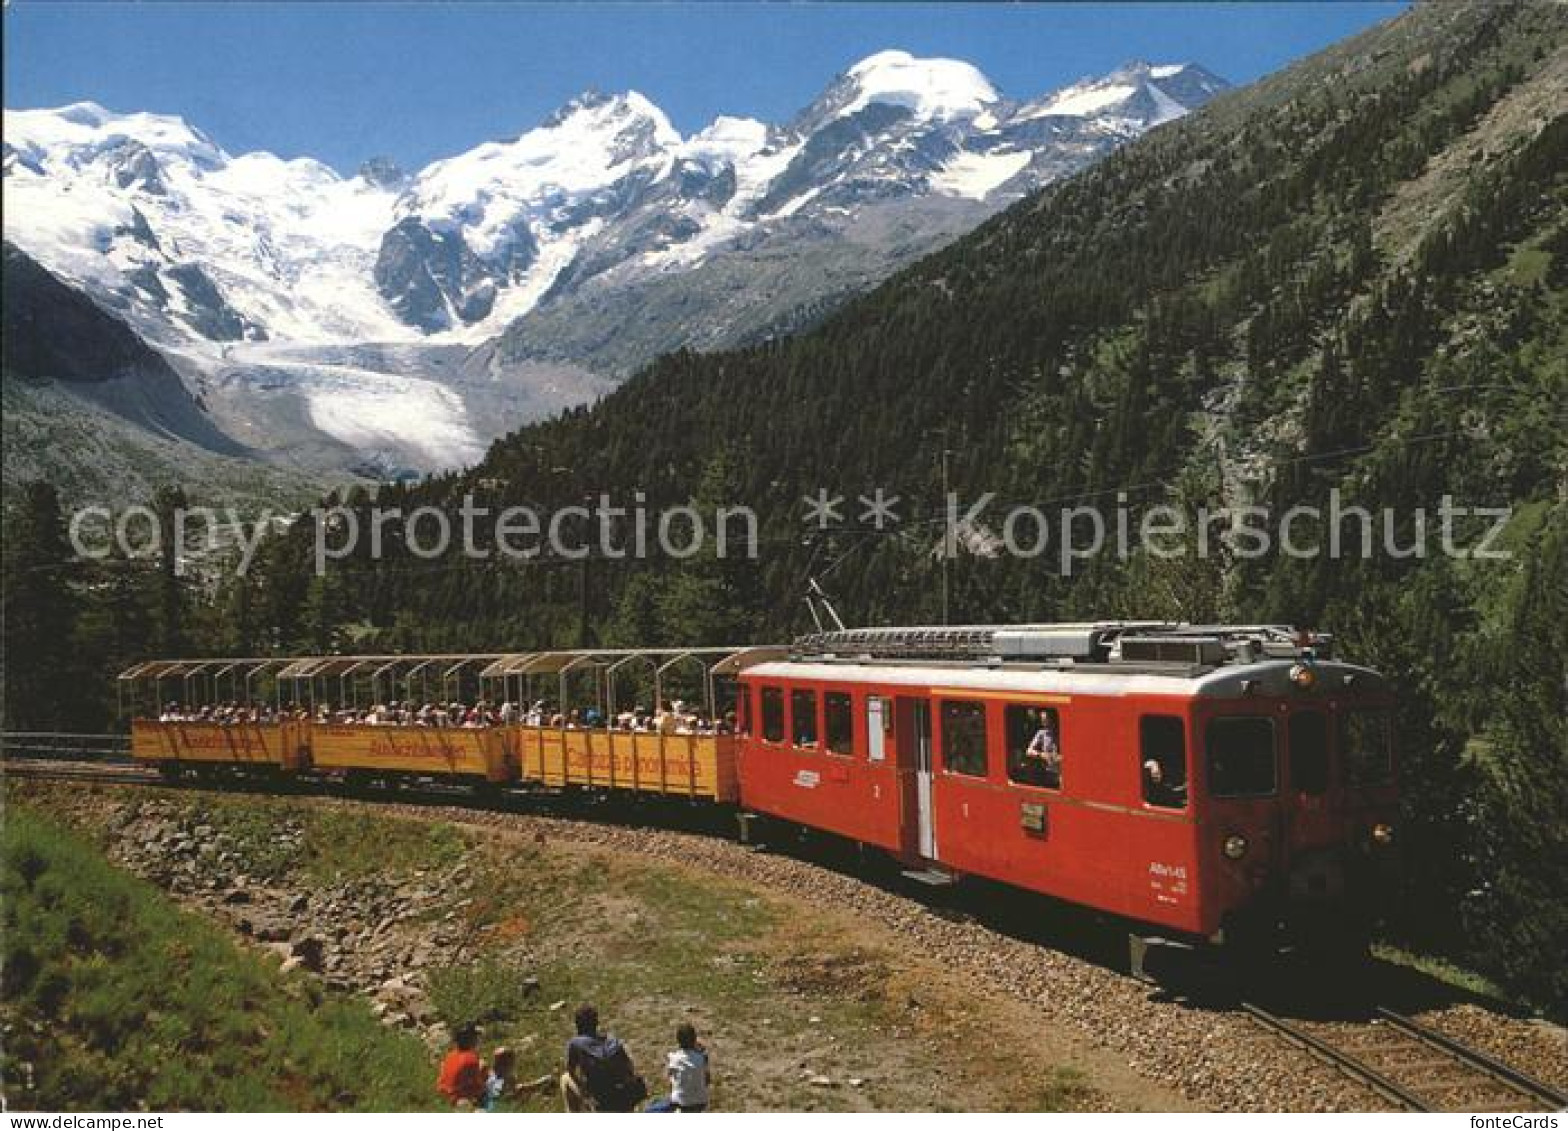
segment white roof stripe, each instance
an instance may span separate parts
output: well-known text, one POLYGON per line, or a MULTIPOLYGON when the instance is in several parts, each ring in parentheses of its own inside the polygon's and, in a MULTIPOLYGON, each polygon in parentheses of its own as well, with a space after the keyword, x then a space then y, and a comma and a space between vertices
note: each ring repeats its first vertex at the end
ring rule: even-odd
POLYGON ((1026 695, 1040 693, 1115 696, 1134 694, 1192 697, 1200 687, 1198 681, 1186 677, 1082 670, 1020 670, 1016 668, 997 668, 793 662, 769 662, 750 667, 743 674, 746 679, 788 679, 827 683, 867 683, 928 688, 960 688, 981 691, 1009 691, 1026 695))

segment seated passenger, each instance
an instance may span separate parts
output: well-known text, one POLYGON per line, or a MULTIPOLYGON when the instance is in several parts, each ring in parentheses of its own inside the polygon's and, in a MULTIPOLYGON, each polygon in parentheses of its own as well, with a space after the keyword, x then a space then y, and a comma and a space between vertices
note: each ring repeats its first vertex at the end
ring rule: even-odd
POLYGON ((1034 732, 1028 743, 1021 751, 1014 747, 1009 774, 1012 780, 1023 784, 1055 789, 1060 788, 1062 760, 1053 712, 1030 710, 1029 715, 1034 721, 1034 732))
POLYGON ((1184 808, 1186 803, 1186 782, 1173 782, 1161 762, 1155 758, 1149 758, 1143 764, 1144 790, 1145 800, 1152 805, 1169 808, 1184 808))
POLYGON ((1025 752, 1026 756, 1040 759, 1050 770, 1059 771, 1060 763, 1060 753, 1054 728, 1049 717, 1045 716, 1041 720, 1041 724, 1025 752))

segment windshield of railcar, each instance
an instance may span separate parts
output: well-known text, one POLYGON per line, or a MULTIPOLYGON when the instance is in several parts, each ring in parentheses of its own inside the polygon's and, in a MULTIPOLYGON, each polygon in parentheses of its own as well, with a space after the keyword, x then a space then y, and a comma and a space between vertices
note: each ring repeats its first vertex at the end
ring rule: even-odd
POLYGON ((1207 728, 1208 792, 1215 798, 1264 797, 1275 793, 1277 776, 1274 721, 1268 718, 1257 716, 1213 718, 1207 728))

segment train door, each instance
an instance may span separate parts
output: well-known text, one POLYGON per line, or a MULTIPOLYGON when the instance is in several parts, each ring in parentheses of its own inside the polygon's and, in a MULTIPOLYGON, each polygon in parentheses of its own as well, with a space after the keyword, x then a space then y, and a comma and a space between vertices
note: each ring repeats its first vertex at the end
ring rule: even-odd
POLYGON ((903 840, 906 851, 929 860, 937 860, 937 847, 933 819, 933 778, 931 709, 929 701, 922 698, 900 697, 895 700, 895 740, 899 770, 904 783, 903 840))

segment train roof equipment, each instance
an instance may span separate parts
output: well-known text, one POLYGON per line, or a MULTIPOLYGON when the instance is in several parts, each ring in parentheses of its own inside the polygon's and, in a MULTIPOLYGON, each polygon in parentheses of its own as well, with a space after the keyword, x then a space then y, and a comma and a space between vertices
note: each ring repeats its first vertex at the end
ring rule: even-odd
POLYGON ((995 667, 1016 665, 1065 668, 1085 666, 1100 670, 1169 672, 1185 668, 1191 675, 1230 665, 1243 665, 1265 660, 1310 660, 1330 658, 1333 637, 1280 624, 1210 625, 1155 621, 1103 621, 1042 624, 864 628, 813 633, 796 639, 791 649, 791 660, 850 663, 885 662, 995 667))

